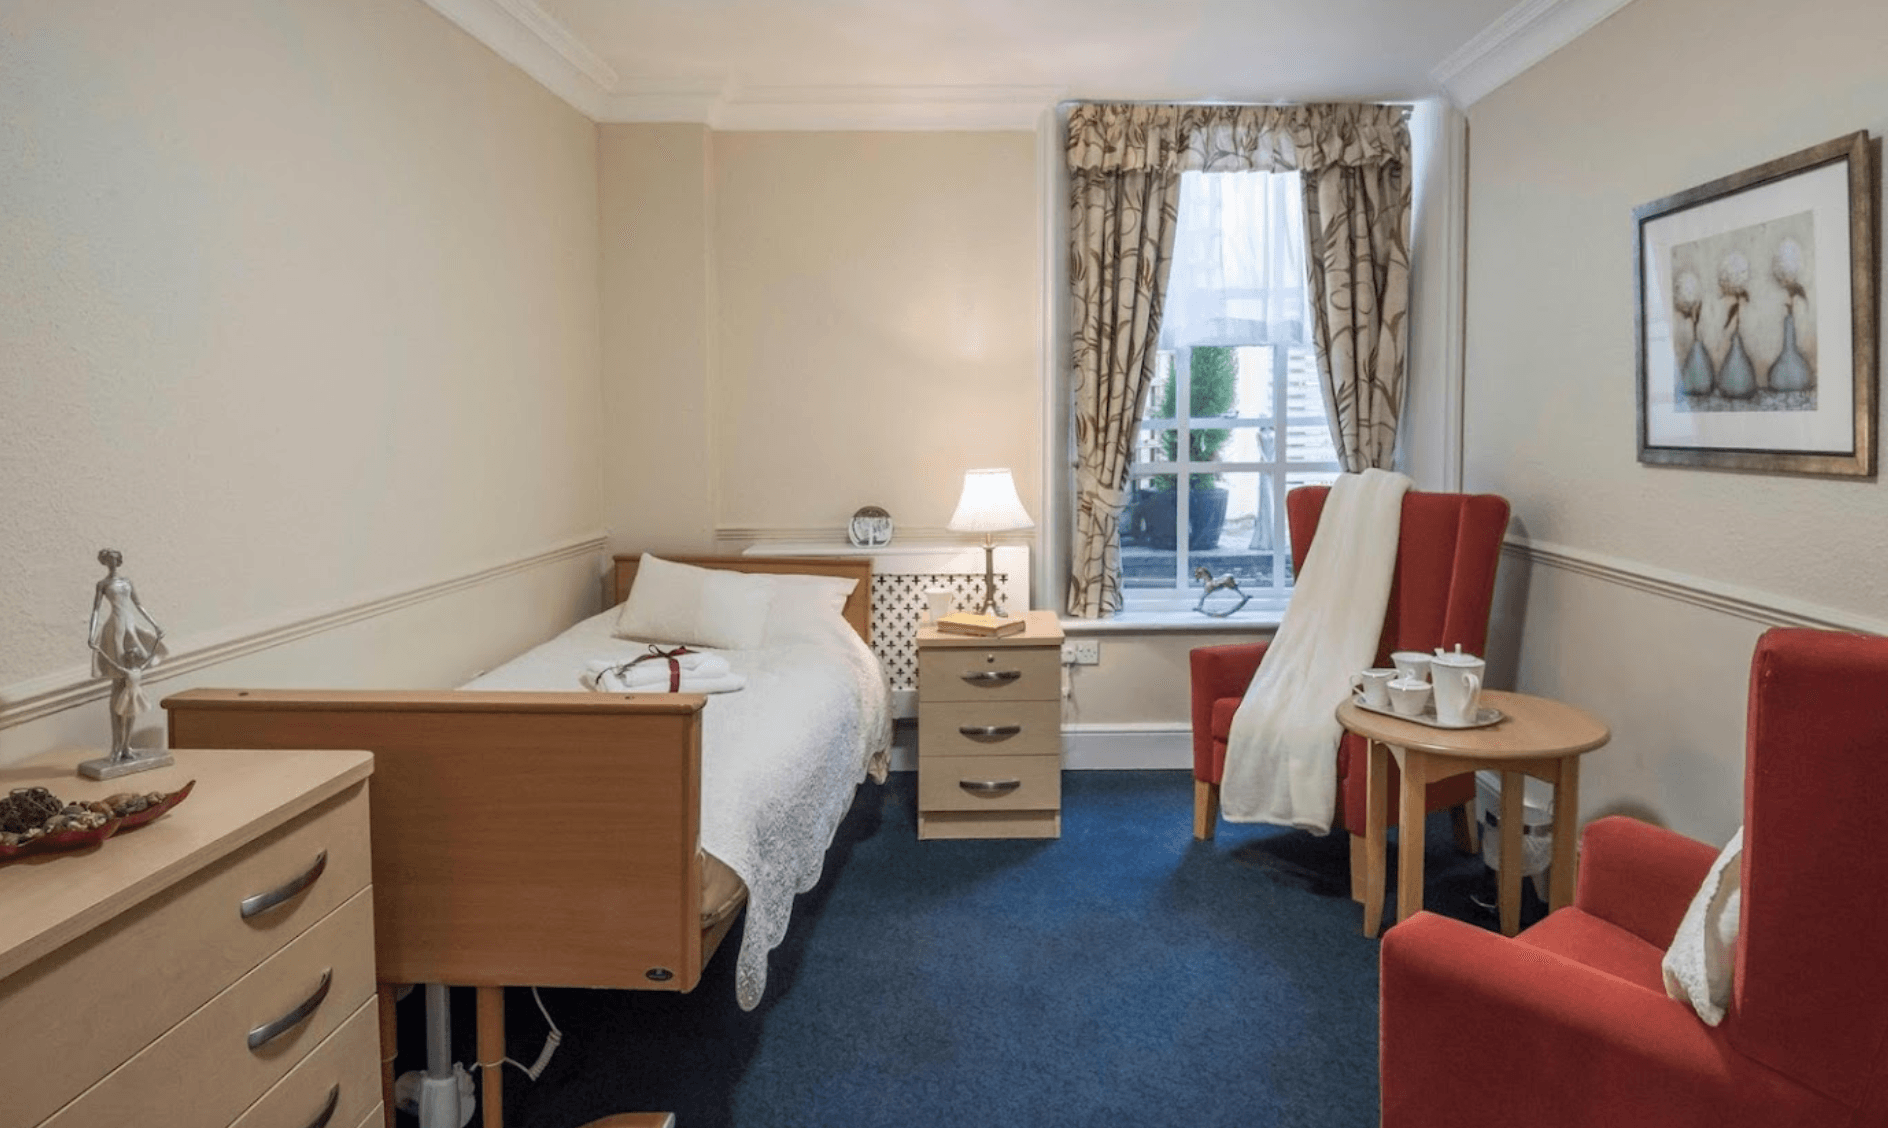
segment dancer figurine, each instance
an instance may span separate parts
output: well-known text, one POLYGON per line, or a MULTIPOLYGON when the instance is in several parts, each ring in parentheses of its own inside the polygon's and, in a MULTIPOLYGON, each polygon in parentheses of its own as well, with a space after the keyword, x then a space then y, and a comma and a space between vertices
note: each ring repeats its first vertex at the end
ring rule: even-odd
POLYGON ((92 675, 110 679, 111 749, 109 756, 82 762, 78 771, 89 778, 106 779, 171 764, 174 758, 164 749, 137 752, 130 747, 131 735, 139 713, 149 706, 141 685, 144 675, 167 655, 162 630, 140 604, 131 581, 117 572, 123 555, 114 549, 103 549, 97 558, 107 569, 107 575, 96 584, 88 643, 93 654, 92 675))

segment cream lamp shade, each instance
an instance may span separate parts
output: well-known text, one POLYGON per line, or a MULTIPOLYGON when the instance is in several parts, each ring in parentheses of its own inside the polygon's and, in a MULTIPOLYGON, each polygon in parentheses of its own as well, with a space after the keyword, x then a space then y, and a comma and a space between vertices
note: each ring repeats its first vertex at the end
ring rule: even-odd
POLYGON ((1021 503, 1010 469, 978 469, 966 471, 963 489, 956 510, 946 527, 952 532, 982 532, 986 559, 985 593, 978 614, 993 614, 996 608, 993 533, 1034 528, 1034 523, 1021 503))
POLYGON ((991 533, 1033 528, 1034 523, 1022 505, 1009 469, 978 469, 966 471, 963 489, 956 509, 947 526, 950 531, 991 533))

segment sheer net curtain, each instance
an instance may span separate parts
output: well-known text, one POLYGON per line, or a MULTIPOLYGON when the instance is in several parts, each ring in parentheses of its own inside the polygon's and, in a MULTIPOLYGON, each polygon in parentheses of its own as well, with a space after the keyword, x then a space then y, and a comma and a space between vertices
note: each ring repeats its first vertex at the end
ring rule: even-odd
POLYGON ((1310 316, 1303 242, 1303 188, 1298 173, 1186 172, 1181 178, 1175 238, 1159 346, 1162 350, 1217 345, 1299 345, 1306 342, 1310 316))

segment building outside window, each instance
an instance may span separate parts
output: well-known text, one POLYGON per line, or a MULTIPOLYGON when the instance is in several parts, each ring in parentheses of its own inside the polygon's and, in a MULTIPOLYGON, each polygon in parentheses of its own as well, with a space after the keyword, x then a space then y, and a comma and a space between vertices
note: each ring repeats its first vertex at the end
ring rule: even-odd
POLYGON ((1142 410, 1121 533, 1123 587, 1128 611, 1193 608, 1203 587, 1197 568, 1216 578, 1231 572, 1255 611, 1282 606, 1293 582, 1283 496, 1300 485, 1332 482, 1341 469, 1329 430, 1310 330, 1299 175, 1295 173, 1184 173, 1173 257, 1154 380, 1142 410))

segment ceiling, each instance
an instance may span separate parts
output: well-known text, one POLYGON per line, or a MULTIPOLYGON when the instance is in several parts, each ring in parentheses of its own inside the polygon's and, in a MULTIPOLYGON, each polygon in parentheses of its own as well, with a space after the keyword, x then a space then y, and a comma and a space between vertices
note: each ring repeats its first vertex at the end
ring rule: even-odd
POLYGON ((731 127, 826 127, 832 118, 898 119, 908 126, 999 127, 1006 117, 1031 126, 1042 108, 1064 98, 1239 101, 1410 100, 1445 94, 1464 105, 1598 22, 1625 0, 941 0, 425 0, 597 120, 699 120, 731 127))

